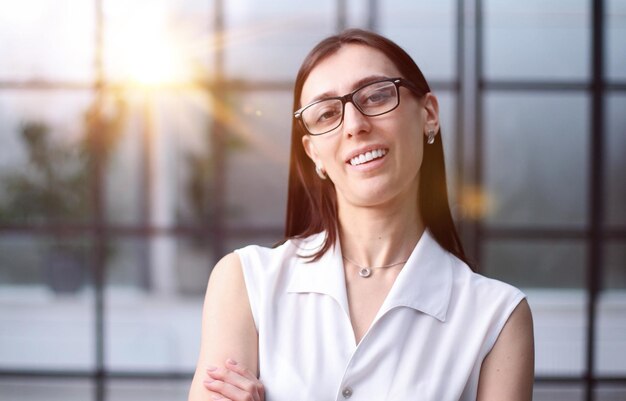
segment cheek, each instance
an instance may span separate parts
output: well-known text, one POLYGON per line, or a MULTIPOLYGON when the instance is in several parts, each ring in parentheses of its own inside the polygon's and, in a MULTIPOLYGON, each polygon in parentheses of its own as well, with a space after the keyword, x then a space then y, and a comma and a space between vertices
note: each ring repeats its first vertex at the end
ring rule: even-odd
POLYGON ((403 154, 402 162, 410 169, 409 173, 413 171, 419 172, 422 164, 424 147, 421 128, 413 124, 401 128, 402 132, 400 136, 400 144, 399 142, 400 149, 403 154))
POLYGON ((319 159, 324 163, 327 169, 331 167, 330 165, 335 159, 337 152, 337 146, 334 141, 329 140, 333 138, 321 138, 319 142, 315 143, 315 145, 319 159))

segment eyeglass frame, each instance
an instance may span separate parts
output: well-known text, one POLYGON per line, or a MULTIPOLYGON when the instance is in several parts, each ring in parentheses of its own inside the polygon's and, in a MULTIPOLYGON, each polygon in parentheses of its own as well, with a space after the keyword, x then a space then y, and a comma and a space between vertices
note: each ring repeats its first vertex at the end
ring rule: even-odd
POLYGON ((350 102, 363 116, 370 117, 374 117, 386 114, 396 109, 400 104, 400 86, 406 87, 408 89, 418 96, 422 95, 415 85, 409 81, 400 77, 395 78, 385 78, 367 83, 357 88, 348 94, 341 96, 336 96, 320 99, 310 103, 294 112, 294 118, 298 120, 308 135, 315 136, 320 136, 328 133, 336 129, 342 125, 344 120, 346 103, 350 102), (367 87, 382 82, 392 82, 396 88, 397 103, 393 108, 381 113, 370 115, 365 113, 353 100, 354 94, 367 87), (307 109, 317 104, 329 100, 340 100, 342 104, 341 118, 338 124, 330 130, 320 133, 313 134, 308 129, 302 118, 302 113, 307 109))

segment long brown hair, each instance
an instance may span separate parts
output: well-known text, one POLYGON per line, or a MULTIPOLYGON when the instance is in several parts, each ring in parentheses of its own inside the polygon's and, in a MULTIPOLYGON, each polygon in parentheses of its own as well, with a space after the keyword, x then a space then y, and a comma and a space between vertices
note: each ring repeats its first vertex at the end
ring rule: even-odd
MULTIPOLYGON (((301 138, 307 134, 297 120, 292 118, 292 127, 285 238, 304 238, 323 231, 327 233, 325 242, 318 252, 314 254, 312 260, 317 260, 336 242, 338 231, 337 200, 334 185, 330 180, 322 180, 315 174, 315 166, 305 153, 301 138)), ((434 143, 427 145, 424 135, 424 155, 420 171, 418 208, 425 225, 439 244, 460 259, 468 263, 452 219, 448 203, 447 189, 441 130, 439 130, 434 143)), ((324 39, 307 55, 297 75, 294 92, 293 112, 298 111, 303 86, 310 73, 317 64, 338 51, 342 46, 350 44, 360 44, 379 50, 398 68, 402 77, 411 82, 417 89, 418 95, 424 95, 430 91, 429 85, 417 65, 403 49, 390 40, 375 33, 358 29, 349 29, 339 34, 324 39)))

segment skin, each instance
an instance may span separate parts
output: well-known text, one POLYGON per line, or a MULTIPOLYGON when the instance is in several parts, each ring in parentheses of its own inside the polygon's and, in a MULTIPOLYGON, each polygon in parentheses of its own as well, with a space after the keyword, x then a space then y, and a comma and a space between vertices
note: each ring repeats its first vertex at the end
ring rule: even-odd
MULTIPOLYGON (((424 225, 415 205, 419 196, 419 175, 423 154, 423 137, 429 130, 439 130, 438 105, 436 97, 429 93, 418 99, 407 88, 401 88, 401 103, 395 111, 376 117, 365 117, 350 103, 346 104, 343 124, 335 130, 322 136, 303 136, 302 141, 306 153, 316 165, 325 171, 337 190, 340 240, 343 255, 362 265, 379 266, 406 260, 424 231, 424 225), (380 160, 355 167, 346 162, 350 156, 372 146, 385 149, 388 153, 380 160)), ((188 400, 203 400, 262 401, 264 397, 262 384, 258 379, 258 341, 238 257, 232 253, 218 263, 210 278, 204 308, 201 352, 188 400)), ((531 399, 534 363, 532 321, 528 305, 524 300, 515 310, 482 365, 477 401, 501 400, 526 401, 531 399)), ((332 96, 343 95, 356 89, 364 78, 402 76, 392 62, 376 49, 360 45, 346 45, 320 63, 312 70, 303 87, 301 104, 306 105, 321 94, 332 96)), ((377 270, 369 280, 358 278, 358 267, 347 261, 344 266, 350 315, 356 344, 364 336, 402 267, 377 270)))

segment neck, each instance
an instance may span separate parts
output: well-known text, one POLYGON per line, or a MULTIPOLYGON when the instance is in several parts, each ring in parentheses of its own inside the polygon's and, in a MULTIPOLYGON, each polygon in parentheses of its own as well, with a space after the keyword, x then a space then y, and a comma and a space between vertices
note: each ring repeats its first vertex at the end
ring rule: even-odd
POLYGON ((395 204, 391 207, 357 207, 339 201, 339 233, 343 255, 360 265, 367 266, 382 266, 406 260, 409 256, 424 231, 424 227, 416 202, 405 202, 401 204, 395 204))

